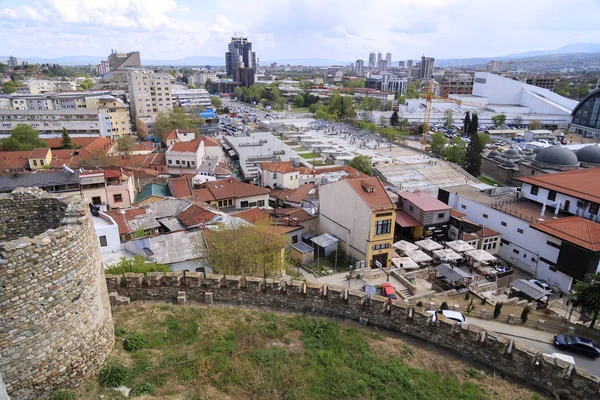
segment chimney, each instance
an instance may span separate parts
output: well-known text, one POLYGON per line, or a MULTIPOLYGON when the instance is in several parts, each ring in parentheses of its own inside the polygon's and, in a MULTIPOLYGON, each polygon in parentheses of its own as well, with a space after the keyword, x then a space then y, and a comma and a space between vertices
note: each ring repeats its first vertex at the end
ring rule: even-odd
POLYGON ((287 217, 285 219, 285 226, 290 226, 290 219, 291 218, 287 217))
POLYGON ((298 226, 298 218, 294 217, 293 219, 292 217, 292 226, 298 226))

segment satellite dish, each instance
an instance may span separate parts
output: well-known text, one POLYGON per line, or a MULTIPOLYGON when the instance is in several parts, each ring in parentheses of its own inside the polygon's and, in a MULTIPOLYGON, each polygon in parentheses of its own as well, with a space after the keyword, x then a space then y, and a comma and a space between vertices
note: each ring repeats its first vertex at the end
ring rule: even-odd
POLYGON ((311 208, 311 214, 314 215, 315 215, 317 211, 316 208, 312 207, 314 208, 311 208))

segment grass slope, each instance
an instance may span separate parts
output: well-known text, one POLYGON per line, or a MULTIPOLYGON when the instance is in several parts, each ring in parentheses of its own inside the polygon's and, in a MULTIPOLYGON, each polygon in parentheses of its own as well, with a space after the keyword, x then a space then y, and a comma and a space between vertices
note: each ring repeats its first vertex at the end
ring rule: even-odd
POLYGON ((147 304, 114 309, 117 339, 115 347, 98 379, 92 378, 74 392, 77 399, 121 399, 122 395, 105 386, 124 385, 133 388, 132 394, 142 399, 430 399, 530 399, 538 397, 527 390, 486 374, 474 368, 468 368, 458 360, 451 364, 443 354, 410 346, 398 340, 361 328, 343 325, 330 320, 226 308, 203 308, 147 304), (426 360, 431 360, 431 365, 422 365, 426 360), (124 347, 138 350, 125 352, 124 347), (443 368, 436 371, 434 364, 443 368))

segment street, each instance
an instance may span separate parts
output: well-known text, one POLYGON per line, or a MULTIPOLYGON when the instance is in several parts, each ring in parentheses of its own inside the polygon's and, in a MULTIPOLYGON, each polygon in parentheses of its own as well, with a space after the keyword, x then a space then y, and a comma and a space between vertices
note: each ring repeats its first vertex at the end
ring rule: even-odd
POLYGON ((540 330, 536 330, 516 325, 510 325, 492 320, 485 320, 477 319, 473 317, 469 317, 469 322, 482 328, 502 334, 530 347, 537 349, 546 354, 559 353, 570 355, 575 359, 576 366, 584 369, 596 376, 600 376, 600 361, 573 353, 557 349, 553 344, 553 340, 554 334, 540 330))

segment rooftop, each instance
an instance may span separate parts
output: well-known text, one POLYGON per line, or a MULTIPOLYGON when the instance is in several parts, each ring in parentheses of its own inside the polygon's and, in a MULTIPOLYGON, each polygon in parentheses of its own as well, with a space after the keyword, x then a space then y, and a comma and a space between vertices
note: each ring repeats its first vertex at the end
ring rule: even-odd
POLYGON ((168 188, 164 185, 152 183, 143 187, 141 191, 135 195, 134 199, 134 203, 138 203, 147 199, 154 196, 163 198, 170 195, 168 188))
POLYGON ((178 178, 172 177, 170 179, 170 187, 172 191, 173 197, 180 198, 188 197, 192 195, 191 187, 187 176, 177 177, 178 178))
POLYGON ((167 153, 174 152, 189 152, 196 153, 202 142, 202 139, 196 138, 188 142, 177 142, 172 145, 167 151, 167 153))
MULTIPOLYGON (((208 182, 201 185, 198 189, 207 189, 214 200, 234 198, 241 198, 268 194, 268 190, 254 185, 243 183, 234 178, 227 178, 219 180, 208 182)), ((210 196, 206 195, 205 196, 200 196, 198 190, 193 190, 194 195, 198 196, 200 200, 205 201, 210 200, 210 196), (207 200, 200 199, 200 197, 206 198, 207 200)))
POLYGON ((571 243, 588 250, 595 252, 600 252, 600 224, 578 216, 571 216, 555 220, 556 219, 552 219, 532 224, 531 227, 567 242, 571 243))
POLYGON ((394 204, 388 195, 381 181, 376 177, 371 177, 367 178, 344 180, 344 182, 350 186, 359 196, 369 208, 373 209, 388 208, 388 207, 395 208, 394 204))
POLYGON ((191 204, 185 209, 177 214, 177 218, 188 228, 206 224, 215 220, 218 216, 217 214, 212 212, 206 208, 201 206, 197 204, 191 204))
POLYGON ((452 208, 436 198, 432 197, 429 193, 421 192, 399 192, 398 194, 401 198, 409 201, 424 212, 448 210, 452 208))
POLYGON ((600 168, 590 168, 584 169, 548 174, 517 178, 519 181, 551 190, 578 198, 596 203, 600 203, 600 185, 597 183, 600 182, 600 168))
POLYGON ((51 149, 47 147, 45 148, 37 148, 32 150, 29 156, 29 158, 45 158, 50 150, 51 149))

